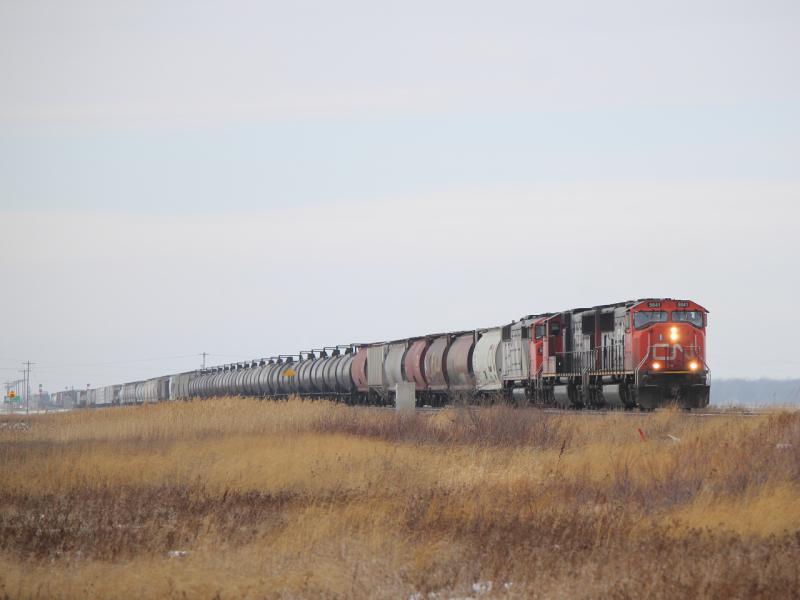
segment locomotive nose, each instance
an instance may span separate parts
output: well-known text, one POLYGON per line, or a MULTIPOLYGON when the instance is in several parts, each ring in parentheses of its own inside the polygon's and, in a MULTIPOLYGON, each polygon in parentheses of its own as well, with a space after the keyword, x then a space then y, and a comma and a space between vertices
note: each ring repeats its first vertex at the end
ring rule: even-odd
POLYGON ((692 332, 690 327, 682 324, 666 324, 656 330, 656 338, 660 343, 664 343, 672 345, 684 345, 692 341, 692 332))
POLYGON ((653 360, 650 365, 652 370, 664 373, 683 372, 695 373, 702 370, 703 364, 696 346, 696 337, 692 327, 684 323, 671 322, 656 326, 653 331, 654 337, 653 343, 654 349, 652 356, 653 360))

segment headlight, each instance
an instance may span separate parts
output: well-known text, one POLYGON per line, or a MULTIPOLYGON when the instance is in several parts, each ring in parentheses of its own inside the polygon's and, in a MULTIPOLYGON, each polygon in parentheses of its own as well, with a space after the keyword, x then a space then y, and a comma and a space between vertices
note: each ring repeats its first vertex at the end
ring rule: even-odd
POLYGON ((670 331, 670 337, 672 341, 677 341, 678 339, 678 328, 676 327, 672 327, 670 331))
POLYGON ((696 361, 692 361, 689 366, 690 370, 695 371, 699 368, 699 364, 696 361))
POLYGON ((661 368, 661 364, 658 362, 654 362, 653 364, 652 362, 652 367, 654 370, 658 370, 661 368))

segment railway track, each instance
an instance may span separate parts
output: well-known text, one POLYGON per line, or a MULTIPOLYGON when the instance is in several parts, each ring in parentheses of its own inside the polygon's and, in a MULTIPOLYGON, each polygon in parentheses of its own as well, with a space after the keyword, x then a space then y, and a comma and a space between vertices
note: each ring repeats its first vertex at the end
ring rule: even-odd
MULTIPOLYGON (((602 417, 610 415, 616 415, 628 417, 645 416, 653 416, 662 414, 670 409, 656 409, 652 411, 595 410, 591 409, 578 410, 570 409, 546 408, 535 406, 528 406, 524 407, 517 407, 516 410, 527 411, 537 411, 543 414, 559 414, 592 417, 602 417)), ((698 418, 727 417, 757 417, 766 416, 777 410, 790 411, 800 411, 800 406, 792 407, 783 406, 755 409, 740 409, 689 411, 682 412, 687 416, 698 418)), ((437 407, 429 406, 416 407, 413 412, 420 413, 435 413, 447 410, 458 410, 462 409, 481 410, 492 407, 489 405, 455 405, 451 404, 437 407)), ((30 410, 27 414, 34 415, 63 413, 81 409, 77 408, 62 409, 30 410)), ((365 409, 396 412, 398 410, 393 406, 365 406, 360 407, 365 409)), ((26 415, 26 410, 0 411, 0 416, 22 416, 26 415)), ((115 408, 115 405, 103 408, 115 408)))
MULTIPOLYGON (((519 407, 518 410, 537 411, 543 414, 559 414, 592 417, 602 417, 610 415, 631 417, 644 416, 653 416, 662 414, 669 409, 658 409, 651 411, 596 410, 579 410, 532 407, 519 407)), ((743 410, 706 411, 701 412, 695 411, 684 411, 684 415, 697 418, 724 417, 735 417, 739 418, 754 417, 761 417, 769 415, 775 409, 745 409, 743 410)), ((469 406, 446 405, 440 407, 424 406, 415 408, 414 411, 418 413, 434 413, 446 410, 457 410, 462 409, 481 410, 487 407, 477 405, 469 406)), ((372 406, 367 408, 381 410, 396 411, 396 407, 386 406, 372 406)), ((800 408, 791 408, 781 407, 782 410, 800 410, 800 408)))

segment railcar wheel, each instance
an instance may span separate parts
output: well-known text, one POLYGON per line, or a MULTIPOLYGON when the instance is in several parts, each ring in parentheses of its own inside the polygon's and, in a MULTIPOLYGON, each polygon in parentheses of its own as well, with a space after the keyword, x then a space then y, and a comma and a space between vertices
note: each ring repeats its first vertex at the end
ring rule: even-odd
POLYGON ((707 407, 709 403, 709 388, 706 386, 697 386, 692 388, 687 389, 684 394, 684 399, 683 406, 690 411, 693 407, 698 409, 707 407))
POLYGON ((511 405, 517 408, 521 408, 529 405, 529 397, 526 388, 514 388, 511 393, 511 405))
POLYGON ((660 406, 663 405, 663 391, 661 388, 653 386, 654 387, 642 387, 636 390, 636 402, 641 409, 651 411, 660 406))
POLYGON ((552 403, 555 407, 564 410, 569 409, 571 404, 569 390, 569 386, 563 385, 553 386, 552 398, 553 402, 552 403))
POLYGON ((635 397, 633 392, 627 383, 622 383, 619 388, 620 392, 620 398, 622 402, 624 410, 629 411, 633 410, 636 406, 636 402, 635 397))
POLYGON ((582 390, 575 385, 572 384, 568 386, 568 392, 570 404, 570 408, 577 409, 583 409, 585 406, 582 390))

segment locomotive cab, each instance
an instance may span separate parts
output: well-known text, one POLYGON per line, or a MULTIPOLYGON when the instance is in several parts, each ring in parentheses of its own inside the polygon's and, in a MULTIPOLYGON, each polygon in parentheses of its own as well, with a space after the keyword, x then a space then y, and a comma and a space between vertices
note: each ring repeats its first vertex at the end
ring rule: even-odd
POLYGON ((709 399, 709 388, 707 383, 708 369, 705 356, 705 337, 708 311, 692 301, 664 299, 643 301, 632 307, 630 316, 631 346, 635 378, 635 388, 638 404, 644 408, 650 408, 674 401, 685 408, 697 408, 707 406, 709 399))
POLYGON ((546 361, 545 346, 547 338, 547 324, 548 318, 544 317, 536 320, 531 327, 530 343, 531 347, 530 355, 531 359, 531 367, 530 372, 533 378, 539 377, 544 370, 546 361))

